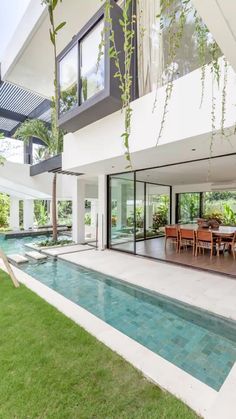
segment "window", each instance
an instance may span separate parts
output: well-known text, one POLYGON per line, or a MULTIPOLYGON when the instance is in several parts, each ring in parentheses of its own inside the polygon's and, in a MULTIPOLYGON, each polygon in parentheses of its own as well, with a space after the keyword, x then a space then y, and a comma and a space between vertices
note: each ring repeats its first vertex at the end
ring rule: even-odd
POLYGON ((104 89, 104 56, 103 53, 98 64, 99 47, 101 40, 102 33, 104 24, 103 20, 98 23, 92 31, 87 34, 85 38, 81 41, 80 46, 80 77, 81 103, 87 100, 100 91, 104 89))
POLYGON ((182 193, 178 194, 178 223, 184 224, 193 223, 194 223, 198 220, 196 219, 201 217, 201 194, 199 193, 182 193))
POLYGON ((78 86, 77 82, 78 78, 78 49, 77 44, 64 56, 60 62, 59 66, 60 88, 60 114, 64 113, 70 110, 76 106, 78 102, 78 86))

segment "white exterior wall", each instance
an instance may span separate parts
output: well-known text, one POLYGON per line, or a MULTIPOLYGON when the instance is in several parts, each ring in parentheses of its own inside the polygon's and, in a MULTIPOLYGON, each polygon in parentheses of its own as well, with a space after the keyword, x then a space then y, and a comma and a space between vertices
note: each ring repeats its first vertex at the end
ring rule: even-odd
MULTIPOLYGON (((119 111, 74 133, 70 133, 65 136, 63 159, 63 170, 76 168, 87 173, 109 173, 114 172, 112 165, 116 158, 123 157, 124 151, 120 135, 124 130, 123 120, 124 115, 119 111)), ((199 69, 181 78, 174 82, 173 94, 169 104, 164 131, 159 143, 160 146, 167 145, 207 134, 209 139, 211 130, 212 94, 212 81, 209 67, 206 72, 205 95, 203 104, 200 109, 201 89, 201 70, 199 69)), ((157 106, 154 113, 153 108, 155 91, 133 102, 132 131, 130 141, 130 147, 135 168, 142 168, 150 166, 150 158, 145 158, 144 151, 153 150, 156 154, 156 145, 161 123, 165 96, 165 87, 158 90, 157 106)), ((228 77, 226 115, 225 127, 232 127, 235 123, 236 83, 235 72, 230 68, 228 77)), ((214 94, 216 98, 216 126, 219 130, 221 123, 222 97, 223 80, 219 90, 216 84, 214 94)), ((123 171, 126 165, 122 158, 122 166, 117 167, 116 172, 123 171)))

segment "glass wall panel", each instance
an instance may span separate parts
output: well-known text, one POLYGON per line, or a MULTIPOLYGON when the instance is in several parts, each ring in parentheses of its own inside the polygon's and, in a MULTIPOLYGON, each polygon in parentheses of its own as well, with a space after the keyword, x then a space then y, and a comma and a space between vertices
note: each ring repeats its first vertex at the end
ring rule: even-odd
POLYGON ((236 191, 230 191, 224 190, 226 191, 221 191, 207 192, 203 193, 203 216, 206 216, 208 218, 214 218, 216 219, 225 225, 232 225, 232 226, 236 225, 236 191))
POLYGON ((80 85, 81 93, 81 102, 83 102, 90 98, 104 88, 104 55, 102 55, 99 61, 99 66, 98 63, 99 46, 101 42, 101 38, 104 24, 103 20, 95 26, 95 28, 80 42, 80 73, 81 81, 80 85))
POLYGON ((78 47, 76 44, 64 57, 60 62, 59 66, 60 88, 60 113, 64 113, 68 111, 77 106, 78 102, 78 87, 77 83, 78 79, 78 47))
POLYGON ((145 221, 145 183, 143 182, 138 182, 140 181, 136 182, 136 238, 137 240, 142 239, 144 239, 145 233, 144 225, 145 221))
POLYGON ((169 187, 152 184, 147 183, 146 186, 146 238, 162 236, 164 232, 164 226, 170 223, 170 192, 169 187))
POLYGON ((196 223, 198 218, 200 218, 201 214, 201 204, 200 193, 181 193, 179 194, 178 195, 178 223, 185 224, 192 223, 196 223))
POLYGON ((135 237, 135 217, 134 219, 135 201, 134 173, 126 173, 117 175, 110 176, 110 241, 110 247, 116 249, 134 253, 135 237))

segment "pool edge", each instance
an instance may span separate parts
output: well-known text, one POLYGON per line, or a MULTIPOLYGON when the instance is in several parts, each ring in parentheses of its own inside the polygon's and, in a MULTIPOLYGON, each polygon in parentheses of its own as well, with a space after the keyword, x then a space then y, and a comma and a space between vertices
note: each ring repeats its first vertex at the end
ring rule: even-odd
MULTIPOLYGON (((18 280, 28 288, 84 329, 112 350, 117 353, 136 368, 143 373, 145 377, 167 391, 179 398, 201 416, 206 417, 207 411, 213 407, 220 393, 200 381, 181 369, 119 331, 81 307, 16 267, 12 266, 18 280)), ((1 262, 0 267, 5 270, 1 262)))

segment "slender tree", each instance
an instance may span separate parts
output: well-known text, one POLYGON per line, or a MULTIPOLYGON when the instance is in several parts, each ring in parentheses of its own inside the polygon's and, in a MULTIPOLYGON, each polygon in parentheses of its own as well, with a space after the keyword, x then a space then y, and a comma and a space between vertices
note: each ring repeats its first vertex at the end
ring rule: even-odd
MULTIPOLYGON (((46 148, 46 156, 51 157, 61 153, 63 149, 63 131, 58 128, 58 134, 59 135, 55 136, 52 126, 47 125, 46 123, 40 120, 35 119, 31 120, 27 120, 19 126, 14 135, 14 138, 20 139, 27 143, 29 142, 32 137, 40 139, 44 144, 46 148)), ((53 175, 52 194, 52 203, 53 215, 52 219, 53 229, 53 240, 57 242, 57 216, 56 212, 57 198, 57 178, 56 174, 53 175)))
MULTIPOLYGON (((46 125, 40 121, 33 120, 25 122, 16 132, 15 137, 23 139, 28 142, 30 138, 28 134, 31 132, 33 137, 40 138, 44 143, 52 155, 58 154, 62 151, 63 143, 63 134, 58 125, 59 107, 59 84, 57 64, 57 36, 59 31, 65 26, 66 22, 62 22, 58 24, 55 23, 55 18, 54 16, 56 8, 61 0, 42 0, 42 4, 46 5, 50 23, 49 34, 51 43, 53 47, 54 71, 54 96, 52 97, 51 112, 51 127, 49 130, 46 125)), ((52 196, 52 213, 53 235, 53 240, 57 242, 57 198, 57 174, 55 173, 53 177, 52 196)))

